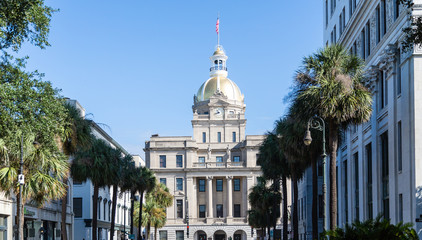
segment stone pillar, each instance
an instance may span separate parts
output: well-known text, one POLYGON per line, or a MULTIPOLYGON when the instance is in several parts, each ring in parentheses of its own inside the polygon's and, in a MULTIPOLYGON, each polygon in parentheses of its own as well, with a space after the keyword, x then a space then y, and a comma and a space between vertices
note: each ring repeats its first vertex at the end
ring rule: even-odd
POLYGON ((189 204, 189 217, 194 219, 197 218, 197 201, 196 182, 196 178, 191 177, 187 177, 186 185, 187 189, 187 191, 186 193, 189 204))
POLYGON ((213 178, 212 176, 208 176, 207 179, 207 197, 208 195, 207 202, 207 211, 208 213, 207 218, 213 218, 213 193, 212 195, 213 190, 212 185, 213 178))
POLYGON ((232 181, 233 177, 232 176, 228 176, 226 177, 227 181, 227 218, 231 218, 233 217, 233 213, 232 208, 233 208, 232 193, 232 181))

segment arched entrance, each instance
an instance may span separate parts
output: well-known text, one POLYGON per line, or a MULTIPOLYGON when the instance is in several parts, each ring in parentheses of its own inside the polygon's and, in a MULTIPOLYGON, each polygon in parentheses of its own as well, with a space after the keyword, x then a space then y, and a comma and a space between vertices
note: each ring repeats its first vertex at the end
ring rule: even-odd
POLYGON ((237 230, 233 235, 233 240, 245 240, 247 239, 247 235, 245 231, 241 230, 237 230))
POLYGON ((194 236, 194 240, 207 240, 207 236, 205 232, 201 230, 198 230, 200 231, 195 232, 194 236))
POLYGON ((214 240, 227 240, 226 235, 226 234, 223 230, 219 230, 215 232, 214 235, 214 240))

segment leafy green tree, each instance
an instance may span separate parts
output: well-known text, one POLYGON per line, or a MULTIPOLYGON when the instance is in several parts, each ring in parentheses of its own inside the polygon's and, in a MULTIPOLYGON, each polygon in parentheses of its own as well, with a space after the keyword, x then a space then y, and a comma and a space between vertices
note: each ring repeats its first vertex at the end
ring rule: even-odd
POLYGON ((419 238, 416 232, 411 223, 404 224, 400 222, 397 225, 391 224, 390 219, 385 219, 380 215, 375 219, 370 219, 364 222, 357 221, 350 225, 347 223, 343 230, 342 228, 338 228, 329 231, 323 234, 323 239, 340 240, 365 240, 369 239, 376 240, 395 239, 400 240, 418 240, 419 238))
MULTIPOLYGON (((58 94, 58 90, 54 89, 49 82, 42 81, 42 75, 37 72, 25 72, 25 59, 16 59, 6 54, 0 63, 0 143, 2 147, 0 158, 0 189, 9 194, 11 189, 16 195, 19 191, 19 185, 17 180, 19 169, 20 156, 23 155, 25 181, 22 199, 23 204, 30 199, 39 205, 43 205, 47 201, 60 198, 64 195, 66 186, 61 182, 68 172, 68 164, 65 156, 59 149, 56 140, 64 135, 66 112, 63 104, 63 100, 58 94), (40 147, 36 149, 31 145, 34 141, 38 142, 40 147), (23 137, 23 145, 20 144, 23 137), (24 151, 21 153, 21 146, 24 151)), ((17 213, 20 219, 19 234, 23 237, 23 212, 17 213)))
POLYGON ((330 206, 330 229, 334 229, 336 224, 337 212, 336 156, 338 147, 339 135, 339 129, 343 126, 350 124, 360 124, 369 120, 372 112, 372 93, 363 85, 363 71, 364 63, 359 57, 349 54, 341 45, 333 45, 325 48, 310 56, 304 58, 303 67, 298 73, 295 82, 294 96, 298 101, 308 103, 306 107, 302 111, 310 115, 316 110, 318 116, 324 119, 327 124, 328 128, 329 170, 330 188, 329 192, 330 206))
POLYGON ((0 50, 5 50, 11 48, 16 51, 20 48, 25 41, 28 41, 36 46, 43 48, 50 45, 47 40, 49 32, 50 22, 52 14, 56 11, 52 8, 45 5, 43 0, 2 0, 0 3, 0 50))
POLYGON ((98 139, 94 139, 91 147, 87 150, 82 150, 77 152, 71 166, 71 172, 72 176, 75 181, 83 182, 90 180, 94 187, 92 215, 92 239, 97 239, 97 212, 98 204, 99 188, 109 186, 113 179, 116 179, 115 163, 111 160, 112 148, 104 140, 98 139))

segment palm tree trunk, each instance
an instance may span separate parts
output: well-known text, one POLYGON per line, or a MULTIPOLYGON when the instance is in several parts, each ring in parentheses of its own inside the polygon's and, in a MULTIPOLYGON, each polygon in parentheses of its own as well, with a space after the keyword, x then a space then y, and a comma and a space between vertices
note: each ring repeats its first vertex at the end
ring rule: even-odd
POLYGON ((338 126, 331 119, 329 122, 329 148, 330 164, 330 168, 329 172, 330 176, 330 213, 330 229, 333 230, 336 228, 337 218, 337 193, 336 170, 336 157, 338 145, 338 126))
POLYGON ((287 201, 288 197, 287 190, 287 179, 286 175, 283 174, 282 176, 282 180, 283 196, 283 240, 288 240, 288 206, 287 201))
POLYGON ((293 170, 292 172, 293 191, 293 232, 293 240, 299 240, 298 225, 298 205, 297 207, 298 201, 298 189, 296 173, 293 170))
MULTIPOLYGON (((142 191, 140 192, 139 207, 139 214, 138 231, 138 239, 141 239, 141 234, 142 218, 142 210, 143 198, 144 192, 142 191)), ((149 239, 149 236, 148 237, 149 239)))
POLYGON ((98 203, 99 187, 96 185, 94 185, 94 189, 93 204, 93 210, 92 227, 92 240, 97 240, 97 221, 98 203))
POLYGON ((157 240, 157 226, 154 226, 154 240, 157 240))
MULTIPOLYGON (((66 226, 67 208, 67 201, 68 193, 67 189, 69 188, 66 188, 66 193, 62 199, 61 212, 61 239, 63 240, 67 240, 67 230, 66 226)), ((62 182, 67 184, 69 178, 65 177, 62 182)))
MULTIPOLYGON (((19 219, 19 224, 18 228, 19 234, 19 240, 23 240, 24 239, 23 235, 24 221, 24 204, 22 199, 22 203, 18 209, 17 207, 17 215, 19 219)), ((19 204, 21 196, 23 195, 17 194, 17 204, 19 204)), ((22 187, 22 185, 19 185, 19 187, 22 187)))
POLYGON ((134 224, 133 225, 134 209, 134 201, 135 193, 133 192, 131 192, 131 205, 130 218, 131 216, 130 221, 131 221, 130 224, 130 233, 133 234, 133 230, 134 224))
POLYGON ((110 229, 110 240, 113 240, 114 235, 115 223, 116 210, 117 202, 117 184, 113 185, 113 189, 112 206, 111 224, 110 229))
POLYGON ((149 240, 150 238, 150 226, 151 228, 150 223, 148 223, 146 227, 147 227, 147 231, 146 229, 147 233, 147 239, 149 240))
POLYGON ((318 203, 317 201, 318 197, 318 187, 317 168, 317 158, 313 158, 312 160, 311 158, 312 176, 312 239, 314 240, 318 239, 318 207, 317 209, 318 203))
MULTIPOLYGON (((274 237, 275 237, 277 221, 277 216, 279 213, 280 208, 279 207, 277 209, 277 206, 279 206, 280 203, 278 203, 275 201, 274 200, 273 207, 273 213, 272 224, 274 237)), ((280 184, 280 178, 278 178, 274 180, 274 192, 279 192, 280 184)))

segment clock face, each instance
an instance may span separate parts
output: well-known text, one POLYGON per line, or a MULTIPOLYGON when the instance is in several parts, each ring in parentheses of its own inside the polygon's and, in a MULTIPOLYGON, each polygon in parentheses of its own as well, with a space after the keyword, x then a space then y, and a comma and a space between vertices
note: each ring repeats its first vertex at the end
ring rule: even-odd
POLYGON ((214 114, 215 112, 215 116, 220 116, 218 117, 223 116, 224 112, 224 109, 222 108, 216 108, 214 114))

